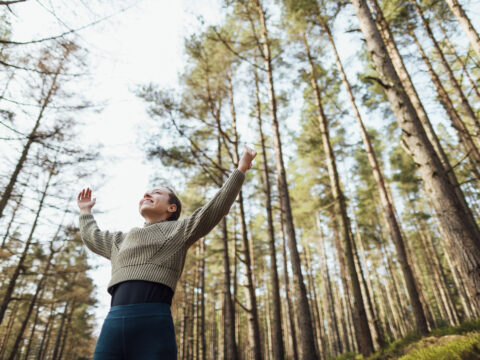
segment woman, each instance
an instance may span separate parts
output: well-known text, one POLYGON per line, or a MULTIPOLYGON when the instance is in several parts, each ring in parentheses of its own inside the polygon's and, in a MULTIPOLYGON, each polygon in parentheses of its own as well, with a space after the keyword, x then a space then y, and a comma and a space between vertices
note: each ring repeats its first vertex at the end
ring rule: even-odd
POLYGON ((145 193, 139 204, 139 210, 145 221, 143 227, 131 229, 128 233, 100 231, 91 213, 97 199, 91 197, 91 192, 89 188, 82 190, 78 197, 80 232, 83 241, 90 250, 110 260, 112 267, 112 277, 108 285, 108 291, 112 296, 110 310, 103 324, 94 354, 94 360, 121 359, 128 360, 159 359, 168 360, 177 358, 177 352, 174 328, 170 308, 176 285, 183 269, 187 250, 194 242, 208 234, 227 213, 237 196, 243 183, 246 171, 251 168, 256 151, 246 146, 245 151, 238 165, 222 187, 208 203, 195 211, 188 217, 178 221, 182 205, 172 190, 166 187, 157 188, 145 193))

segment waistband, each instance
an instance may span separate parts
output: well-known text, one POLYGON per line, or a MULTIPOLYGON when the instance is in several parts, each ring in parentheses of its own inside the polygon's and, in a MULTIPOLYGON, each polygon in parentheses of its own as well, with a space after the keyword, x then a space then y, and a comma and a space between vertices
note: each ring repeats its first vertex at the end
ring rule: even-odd
POLYGON ((171 312, 170 305, 166 303, 136 303, 134 304, 120 305, 112 306, 109 311, 107 317, 111 318, 124 317, 134 317, 145 316, 162 315, 166 315, 171 316, 171 312))

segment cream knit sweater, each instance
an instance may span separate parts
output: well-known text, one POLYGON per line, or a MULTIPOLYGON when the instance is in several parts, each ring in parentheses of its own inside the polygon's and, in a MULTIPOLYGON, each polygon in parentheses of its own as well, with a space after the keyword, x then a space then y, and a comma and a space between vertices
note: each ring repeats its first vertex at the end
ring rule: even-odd
POLYGON ((194 211, 189 217, 175 221, 164 221, 144 224, 143 228, 134 228, 126 233, 120 232, 100 231, 92 214, 80 214, 79 221, 81 238, 87 247, 95 253, 111 260, 112 274, 108 287, 127 280, 143 280, 161 283, 171 287, 174 291, 183 269, 187 250, 194 242, 208 234, 229 211, 239 192, 245 178, 245 174, 236 168, 222 187, 208 203, 194 211))

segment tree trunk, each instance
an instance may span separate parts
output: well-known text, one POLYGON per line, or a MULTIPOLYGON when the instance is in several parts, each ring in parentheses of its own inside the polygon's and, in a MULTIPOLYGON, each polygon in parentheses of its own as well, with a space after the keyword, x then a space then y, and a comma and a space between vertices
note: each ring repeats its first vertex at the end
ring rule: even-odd
POLYGON ((200 359, 203 359, 207 357, 206 333, 205 320, 205 255, 205 238, 203 238, 200 243, 200 254, 201 258, 200 263, 200 280, 199 278, 200 283, 199 288, 200 286, 200 324, 199 328, 200 344, 200 359))
MULTIPOLYGON (((461 203, 473 226, 473 228, 477 228, 476 222, 463 195, 454 171, 450 164, 447 156, 441 145, 423 105, 414 86, 410 76, 405 66, 402 58, 398 50, 394 37, 379 5, 377 0, 370 0, 376 12, 378 27, 399 78, 417 114, 418 118, 422 124, 428 138, 440 159, 446 173, 451 183, 454 187, 458 198, 461 203)), ((451 104, 454 113, 457 113, 451 104)), ((477 233, 477 237, 480 237, 480 233, 477 233)))
MULTIPOLYGON (((24 356, 24 360, 28 360, 29 355, 31 350, 34 339, 35 331, 37 327, 40 309, 40 304, 38 301, 36 309, 35 314, 31 328, 31 330, 27 346, 25 352, 24 356)), ((42 294, 38 297, 42 299, 42 294)))
POLYGON ((26 311, 26 314, 21 326, 16 339, 12 348, 11 352, 8 357, 8 360, 14 360, 19 350, 19 346, 21 341, 23 340, 23 336, 31 315, 39 297, 40 293, 43 289, 44 284, 48 275, 52 260, 55 253, 52 246, 53 241, 50 246, 50 253, 41 278, 38 283, 34 294, 26 311))
MULTIPOLYGON (((367 283, 363 269, 361 265, 360 259, 358 255, 357 246, 354 235, 352 233, 352 243, 357 267, 360 274, 362 292, 362 296, 364 296, 368 319, 371 331, 376 343, 375 350, 382 348, 385 344, 383 332, 381 328, 379 319, 376 312, 372 299, 373 293, 367 283)), ((355 229, 357 241, 360 242, 362 241, 359 229, 357 224, 355 221, 355 229)), ((368 275, 368 266, 366 262, 364 256, 363 257, 365 268, 368 275)))
MULTIPOLYGON (((378 27, 389 54, 391 58, 396 71, 409 98, 425 131, 427 136, 440 159, 450 181, 453 185, 456 193, 460 201, 474 228, 477 227, 475 220, 462 193, 456 176, 434 130, 413 83, 403 61, 402 57, 399 52, 393 35, 380 7, 377 0, 370 0, 376 12, 378 27)), ((458 114, 451 104, 451 108, 455 114, 453 119, 458 118, 458 114)), ((479 232, 476 237, 480 237, 479 232)), ((449 109, 447 112, 450 116, 449 109)), ((450 100, 447 96, 449 102, 450 100)))
POLYGON ((293 277, 293 284, 296 296, 296 311, 298 318, 300 350, 300 357, 305 360, 311 360, 319 358, 315 352, 315 341, 313 333, 312 322, 301 266, 300 257, 298 251, 289 193, 282 151, 282 147, 277 116, 277 110, 276 97, 274 88, 273 71, 268 32, 265 13, 262 7, 261 0, 254 0, 254 5, 258 13, 260 19, 262 34, 263 48, 260 49, 264 60, 266 72, 268 79, 269 106, 270 110, 273 132, 276 159, 277 175, 277 186, 279 195, 281 212, 284 219, 285 228, 288 241, 293 277))
POLYGON ((437 155, 428 139, 422 126, 403 88, 389 56, 386 51, 385 46, 374 23, 369 9, 364 0, 352 0, 360 23, 360 27, 365 36, 370 55, 379 76, 379 81, 384 88, 403 134, 402 143, 412 157, 425 184, 429 196, 432 200, 437 215, 443 228, 448 235, 456 254, 457 263, 462 267, 464 273, 468 276, 469 284, 475 297, 474 301, 478 304, 480 303, 480 251, 479 240, 476 236, 478 232, 469 221, 462 205, 456 195, 454 187, 450 182, 437 155))
POLYGON ((316 223, 319 235, 319 246, 320 256, 321 272, 323 275, 323 280, 325 295, 325 300, 321 302, 324 304, 324 312, 327 317, 327 320, 329 332, 329 338, 332 344, 331 355, 336 356, 343 352, 342 344, 338 326, 338 322, 335 310, 333 295, 327 261, 323 234, 320 223, 319 215, 317 212, 316 217, 316 223))
POLYGON ((480 124, 469 102, 455 77, 455 76, 441 48, 436 39, 430 26, 429 22, 424 15, 423 11, 416 0, 407 0, 415 6, 429 37, 433 43, 436 50, 438 54, 444 69, 448 76, 450 80, 452 87, 454 91, 458 97, 465 112, 466 116, 470 121, 471 125, 476 129, 476 134, 478 135, 480 131, 480 124))
POLYGON ((309 64, 311 85, 314 91, 315 101, 323 146, 327 160, 330 183, 342 229, 344 240, 348 268, 352 285, 354 300, 355 313, 354 317, 355 321, 355 327, 358 331, 359 344, 361 353, 365 356, 373 351, 373 344, 365 309, 359 281, 355 267, 352 246, 352 241, 349 222, 344 196, 340 186, 340 182, 336 166, 335 156, 331 144, 329 135, 328 122, 324 113, 320 90, 317 81, 312 57, 306 36, 303 33, 303 39, 309 64))
POLYGON ((69 313, 68 316, 66 325, 64 333, 62 339, 60 347, 59 355, 58 356, 58 360, 62 360, 64 352, 65 348, 67 342, 70 329, 71 322, 73 317, 73 314, 76 308, 75 306, 76 304, 76 300, 74 299, 69 313))
POLYGON ((480 61, 480 38, 478 34, 471 23, 465 12, 457 0, 446 0, 446 1, 452 12, 455 16, 463 28, 469 39, 472 47, 476 53, 480 61))
MULTIPOLYGON (((347 90, 354 114, 361 131, 362 138, 367 155, 380 196, 381 203, 384 213, 396 250, 398 259, 401 265, 403 275, 407 284, 407 289, 409 293, 418 331, 422 334, 426 334, 427 330, 427 326, 425 317, 422 306, 419 299, 417 287, 418 286, 412 273, 410 265, 407 261, 403 237, 400 230, 400 226, 395 215, 395 211, 394 204, 390 201, 385 184, 384 178, 369 136, 366 130, 356 103, 354 95, 340 59, 330 30, 324 21, 324 28, 329 37, 336 58, 337 66, 340 72, 343 83, 347 90)), ((379 338, 380 343, 384 340, 379 338)))
MULTIPOLYGON (((245 288, 247 292, 247 313, 249 328, 249 344, 252 348, 253 358, 256 360, 262 360, 262 349, 260 337, 260 332, 257 303, 255 292, 255 285, 252 270, 250 248, 246 223, 243 196, 242 190, 240 190, 238 198, 241 228, 241 235, 243 250, 243 262, 245 266, 246 283, 245 288)), ((229 98, 232 120, 234 155, 234 162, 235 166, 238 166, 239 160, 238 137, 236 121, 236 114, 233 93, 232 77, 231 72, 227 77, 229 98)))
POLYGON ((2 323, 5 312, 7 308, 9 302, 12 296, 17 280, 19 276, 28 252, 29 248, 33 238, 33 235, 37 225, 41 210, 42 210, 45 198, 54 172, 50 171, 45 187, 42 193, 41 199, 39 203, 35 217, 29 235, 27 239, 22 253, 12 276, 9 283, 0 307, 0 324, 2 323))
POLYGON ((312 317, 314 321, 314 328, 315 334, 317 341, 316 340, 317 351, 320 356, 319 356, 322 360, 326 359, 326 348, 324 323, 321 317, 321 313, 319 309, 319 300, 318 300, 313 271, 310 247, 308 244, 305 244, 304 261, 307 267, 307 275, 309 288, 309 292, 311 300, 312 317))
POLYGON ((290 284, 287 263, 287 254, 286 247, 287 249, 286 239, 283 222, 281 217, 281 225, 280 225, 282 244, 283 266, 284 272, 284 276, 285 290, 287 302, 287 309, 286 313, 288 313, 288 326, 290 330, 291 335, 293 358, 295 360, 299 360, 297 338, 295 327, 293 306, 291 298, 290 284))
MULTIPOLYGON (((235 337, 235 320, 234 307, 230 287, 231 287, 230 274, 230 261, 228 247, 228 234, 226 217, 224 217, 221 224, 222 236, 222 248, 223 262, 224 278, 223 285, 224 307, 224 360, 238 360, 238 352, 235 337)), ((218 138, 217 162, 221 166, 222 162, 221 151, 221 145, 220 138, 218 138)))
POLYGON ((416 35, 412 29, 410 29, 409 33, 417 46, 424 62, 426 64, 433 83, 437 91, 441 103, 451 120, 452 126, 457 132, 461 144, 463 144, 464 150, 470 159, 477 179, 480 179, 479 170, 480 172, 480 152, 464 122, 456 110, 451 100, 438 75, 435 71, 430 61, 416 35))
MULTIPOLYGON (((54 74, 49 88, 45 98, 41 101, 41 105, 39 113, 37 116, 34 126, 27 137, 27 141, 23 148, 22 154, 19 159, 7 185, 0 199, 0 218, 2 218, 4 210, 10 198, 19 175, 27 158, 31 146, 36 139, 38 129, 43 118, 44 112, 50 103, 52 97, 57 90, 57 78, 61 71, 70 51, 69 47, 65 45, 65 51, 54 74)), ((0 324, 3 315, 0 309, 0 324)))
POLYGON ((270 274, 272 290, 272 337, 273 359, 283 359, 285 356, 282 332, 281 313, 280 290, 278 273, 277 268, 278 268, 276 254, 272 206, 270 178, 270 172, 267 158, 265 142, 262 126, 262 116, 258 74, 255 68, 255 87, 256 105, 255 107, 260 138, 262 162, 263 166, 262 171, 262 179, 265 196, 266 196, 265 203, 267 215, 267 227, 270 262, 270 274))
POLYGON ((5 232, 4 236, 2 240, 1 249, 3 249, 5 248, 5 244, 7 239, 10 234, 10 230, 11 226, 12 225, 15 218, 17 212, 20 208, 23 196, 23 192, 19 197, 19 198, 14 208, 13 209, 11 217, 6 229, 5 232))
POLYGON ((444 40, 448 47, 448 48, 451 53, 455 58, 461 67, 463 72, 467 78, 467 79, 470 84, 471 89, 473 90, 478 100, 480 100, 480 91, 478 87, 478 85, 473 79, 468 69, 467 68, 465 63, 458 54, 456 50, 454 45, 450 40, 447 31, 444 26, 440 23, 438 25, 442 32, 444 36, 444 40))
POLYGON ((40 360, 44 358, 43 353, 44 355, 44 347, 47 347, 48 347, 48 342, 46 341, 49 336, 47 335, 51 326, 52 323, 53 325, 54 316, 55 300, 55 296, 57 289, 57 284, 59 283, 55 283, 52 293, 52 300, 50 309, 50 313, 43 333, 41 337, 41 343, 38 350, 36 360, 40 360), (47 345, 45 346, 45 342, 47 345))

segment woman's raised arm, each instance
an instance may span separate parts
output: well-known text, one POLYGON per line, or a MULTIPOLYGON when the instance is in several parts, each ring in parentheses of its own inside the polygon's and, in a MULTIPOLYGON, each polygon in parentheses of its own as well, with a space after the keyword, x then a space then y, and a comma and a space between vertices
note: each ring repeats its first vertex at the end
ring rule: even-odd
POLYGON ((89 249, 95 253, 104 257, 110 260, 112 245, 116 242, 120 242, 125 235, 121 232, 101 231, 98 227, 96 222, 91 213, 91 209, 95 204, 96 199, 91 200, 91 189, 87 188, 82 190, 79 194, 77 199, 80 212, 79 222, 80 232, 82 240, 89 249))

